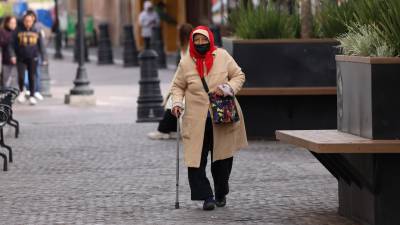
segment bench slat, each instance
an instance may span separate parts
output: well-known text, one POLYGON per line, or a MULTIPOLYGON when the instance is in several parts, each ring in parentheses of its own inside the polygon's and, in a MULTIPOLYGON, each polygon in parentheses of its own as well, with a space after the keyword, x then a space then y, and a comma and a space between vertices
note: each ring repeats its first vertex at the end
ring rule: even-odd
POLYGON ((236 95, 241 96, 274 96, 295 95, 336 95, 337 91, 336 92, 336 87, 264 87, 262 88, 242 88, 242 90, 236 95))
POLYGON ((302 147, 317 153, 400 153, 400 140, 373 140, 337 131, 338 130, 297 130, 293 131, 276 131, 276 137, 277 139, 284 142, 302 147))

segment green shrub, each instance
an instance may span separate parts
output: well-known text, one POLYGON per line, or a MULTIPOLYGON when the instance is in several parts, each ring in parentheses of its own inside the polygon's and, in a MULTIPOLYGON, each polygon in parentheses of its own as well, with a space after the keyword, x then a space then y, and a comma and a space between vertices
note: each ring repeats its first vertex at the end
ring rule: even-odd
POLYGON ((299 37, 300 31, 300 21, 298 15, 290 15, 286 12, 279 10, 279 7, 275 7, 271 2, 268 6, 260 5, 256 7, 248 6, 247 7, 242 3, 237 9, 233 11, 228 19, 235 35, 240 38, 247 39, 263 39, 286 38, 295 38, 299 37))
POLYGON ((321 10, 315 18, 317 26, 317 32, 318 36, 322 37, 326 37, 333 38, 345 33, 348 31, 348 25, 354 24, 360 24, 360 25, 376 23, 380 18, 380 12, 377 10, 384 0, 350 0, 343 2, 340 6, 331 0, 324 0, 321 6, 321 10))
POLYGON ((336 37, 347 32, 347 28, 346 24, 352 23, 355 19, 354 11, 355 13, 355 5, 353 0, 350 0, 341 4, 340 6, 336 3, 331 0, 324 0, 321 5, 321 9, 319 13, 314 18, 316 26, 316 32, 319 37, 332 38, 336 37))

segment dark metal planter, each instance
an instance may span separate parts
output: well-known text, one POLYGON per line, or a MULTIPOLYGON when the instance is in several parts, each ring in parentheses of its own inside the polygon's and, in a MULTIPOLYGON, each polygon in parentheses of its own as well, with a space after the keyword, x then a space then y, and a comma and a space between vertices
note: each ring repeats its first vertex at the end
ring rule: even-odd
POLYGON ((247 136, 251 139, 275 139, 275 130, 295 130, 299 129, 303 130, 314 129, 336 129, 336 95, 321 95, 319 96, 237 96, 237 97, 242 109, 246 124, 247 136))
POLYGON ((246 80, 245 87, 286 87, 317 86, 336 86, 336 74, 335 55, 338 50, 334 47, 339 44, 337 41, 329 39, 312 39, 308 40, 296 39, 256 40, 238 40, 223 38, 223 45, 234 58, 238 64, 246 74, 246 80))
MULTIPOLYGON (((255 40, 236 40, 223 38, 223 46, 234 58, 246 75, 245 88, 304 87, 336 87, 336 74, 335 55, 337 50, 335 47, 340 43, 331 39, 311 39, 307 40, 295 39, 255 40)), ((278 94, 271 96, 265 95, 237 96, 243 109, 248 137, 252 139, 266 138, 271 139, 275 137, 274 132, 278 130, 309 129, 336 129, 337 124, 336 119, 336 95, 305 95, 300 96, 288 95, 282 95, 278 94)))
POLYGON ((310 152, 338 179, 339 191, 339 214, 355 221, 360 224, 377 225, 396 225, 400 224, 400 217, 398 203, 400 199, 398 192, 400 188, 400 166, 399 162, 400 158, 399 154, 321 154, 310 152))
POLYGON ((391 58, 382 58, 337 56, 338 102, 338 130, 371 139, 400 139, 400 121, 399 117, 400 109, 400 103, 399 99, 400 93, 400 89, 398 85, 400 82, 400 58, 395 57, 391 58))

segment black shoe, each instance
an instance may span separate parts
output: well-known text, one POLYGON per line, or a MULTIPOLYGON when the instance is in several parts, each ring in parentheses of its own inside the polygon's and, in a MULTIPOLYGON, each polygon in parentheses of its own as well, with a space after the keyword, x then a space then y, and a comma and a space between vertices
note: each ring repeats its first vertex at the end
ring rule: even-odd
POLYGON ((215 201, 212 197, 207 199, 206 199, 203 204, 203 210, 210 211, 210 210, 214 210, 215 208, 215 201))
POLYGON ((226 204, 226 198, 224 195, 224 197, 220 199, 216 198, 216 203, 215 203, 217 207, 224 207, 226 204))

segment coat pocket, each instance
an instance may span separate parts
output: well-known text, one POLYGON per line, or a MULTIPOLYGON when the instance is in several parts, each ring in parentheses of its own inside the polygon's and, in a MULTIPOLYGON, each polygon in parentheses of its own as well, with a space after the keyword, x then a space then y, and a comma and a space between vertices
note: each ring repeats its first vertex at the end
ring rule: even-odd
POLYGON ((192 121, 191 123, 191 118, 186 116, 187 117, 183 117, 182 122, 181 131, 181 135, 183 139, 190 139, 190 132, 192 121))

